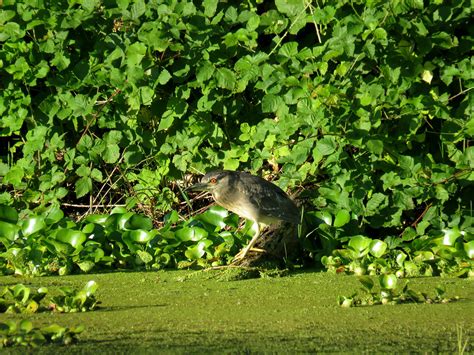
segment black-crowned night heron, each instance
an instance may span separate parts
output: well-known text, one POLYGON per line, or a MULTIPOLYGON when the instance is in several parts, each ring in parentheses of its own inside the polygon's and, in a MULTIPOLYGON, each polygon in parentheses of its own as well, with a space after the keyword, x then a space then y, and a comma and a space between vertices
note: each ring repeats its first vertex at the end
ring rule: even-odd
POLYGON ((236 255, 235 260, 243 259, 254 245, 260 234, 260 226, 270 225, 282 221, 289 222, 295 224, 300 223, 300 213, 298 208, 295 204, 282 189, 270 182, 259 177, 243 172, 223 170, 210 172, 204 175, 200 182, 187 189, 193 191, 209 191, 212 195, 217 204, 233 212, 246 219, 253 221, 256 232, 249 244, 236 255))

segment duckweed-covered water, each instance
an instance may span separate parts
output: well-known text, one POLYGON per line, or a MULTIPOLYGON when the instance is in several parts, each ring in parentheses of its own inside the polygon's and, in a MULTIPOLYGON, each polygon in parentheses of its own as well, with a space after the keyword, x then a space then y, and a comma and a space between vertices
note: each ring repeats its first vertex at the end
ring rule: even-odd
MULTIPOLYGON (((459 301, 447 304, 413 304, 342 308, 337 305, 337 295, 348 296, 360 290, 360 284, 355 277, 315 272, 292 273, 283 277, 271 277, 233 281, 221 271, 196 272, 192 271, 162 271, 158 272, 134 272, 35 278, 0 277, 0 285, 22 283, 31 287, 47 286, 52 294, 59 287, 65 285, 81 287, 90 279, 99 283, 98 298, 102 303, 97 311, 84 313, 60 314, 48 312, 30 315, 12 315, 0 314, 0 320, 30 318, 38 325, 57 323, 64 326, 75 326, 82 323, 86 329, 79 337, 79 343, 67 347, 47 346, 31 351, 35 353, 157 353, 182 353, 329 352, 435 352, 458 353, 467 340, 466 352, 473 351, 474 317, 474 283, 472 279, 420 278, 410 280, 410 288, 434 294, 434 287, 440 284, 446 287, 448 297, 459 296, 459 301)), ((24 349, 8 349, 8 353, 25 353, 24 349)))

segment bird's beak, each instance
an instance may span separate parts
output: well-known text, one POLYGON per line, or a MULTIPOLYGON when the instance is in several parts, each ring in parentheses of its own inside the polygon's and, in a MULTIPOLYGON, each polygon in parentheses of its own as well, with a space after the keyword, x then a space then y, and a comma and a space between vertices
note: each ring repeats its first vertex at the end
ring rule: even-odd
POLYGON ((187 188, 186 191, 207 191, 209 188, 209 184, 205 183, 197 183, 187 188))

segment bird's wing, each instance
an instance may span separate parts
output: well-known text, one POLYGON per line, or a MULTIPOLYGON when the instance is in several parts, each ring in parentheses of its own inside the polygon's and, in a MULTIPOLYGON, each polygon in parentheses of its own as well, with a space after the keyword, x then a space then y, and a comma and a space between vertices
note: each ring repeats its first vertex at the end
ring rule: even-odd
POLYGON ((246 189, 240 192, 246 195, 253 205, 258 206, 259 210, 262 215, 294 223, 298 223, 300 217, 299 210, 295 203, 290 199, 286 193, 277 186, 263 179, 251 175, 247 175, 242 178, 249 180, 246 183, 246 189))

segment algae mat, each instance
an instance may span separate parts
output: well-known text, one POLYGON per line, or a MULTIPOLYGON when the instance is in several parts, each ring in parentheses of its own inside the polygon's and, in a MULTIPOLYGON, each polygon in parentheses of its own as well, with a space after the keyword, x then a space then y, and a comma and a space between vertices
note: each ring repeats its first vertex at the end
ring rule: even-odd
MULTIPOLYGON (((79 342, 68 347, 46 346, 29 351, 33 353, 111 353, 186 353, 337 352, 436 352, 457 353, 467 341, 466 353, 474 350, 472 339, 474 331, 474 283, 472 279, 418 278, 410 280, 410 288, 433 294, 435 285, 445 285, 448 296, 459 296, 461 300, 447 304, 413 304, 344 308, 337 306, 337 295, 350 295, 360 289, 356 277, 314 272, 293 273, 285 277, 252 279, 237 281, 219 281, 219 271, 205 272, 179 271, 142 272, 136 272, 33 278, 0 277, 0 284, 23 283, 31 287, 47 286, 53 293, 55 288, 66 285, 81 287, 91 279, 99 283, 98 298, 101 302, 100 309, 92 312, 67 314, 0 315, 0 321, 28 317, 38 325, 57 323, 64 326, 84 324, 86 329, 79 337, 79 342)), ((25 349, 8 349, 6 353, 25 353, 25 349)))

